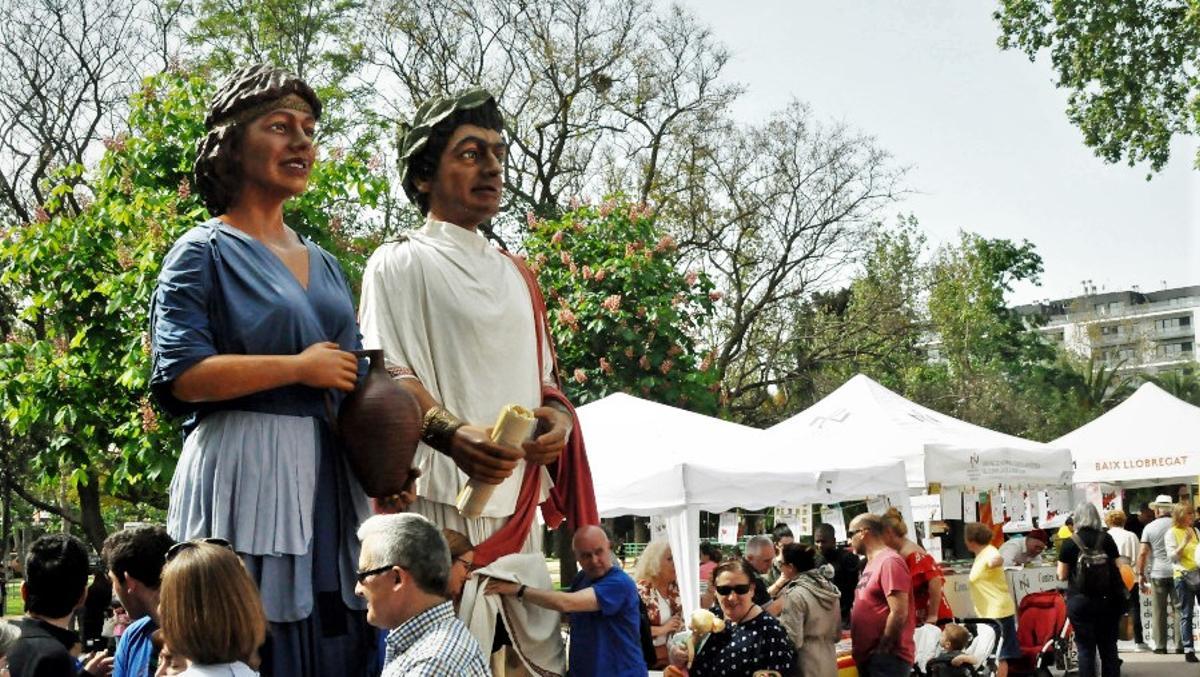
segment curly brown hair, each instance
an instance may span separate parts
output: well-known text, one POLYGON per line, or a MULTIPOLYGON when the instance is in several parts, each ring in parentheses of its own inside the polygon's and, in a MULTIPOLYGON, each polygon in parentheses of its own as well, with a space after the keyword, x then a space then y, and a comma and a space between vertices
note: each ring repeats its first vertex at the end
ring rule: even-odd
POLYGON ((241 164, 236 158, 244 132, 244 123, 236 120, 239 114, 271 101, 277 100, 289 95, 297 95, 311 106, 315 118, 320 119, 322 104, 314 91, 305 81, 285 71, 266 64, 257 64, 237 69, 219 86, 211 101, 205 123, 208 133, 198 142, 194 171, 194 184, 211 216, 218 216, 226 212, 236 199, 240 191, 242 179, 241 164))

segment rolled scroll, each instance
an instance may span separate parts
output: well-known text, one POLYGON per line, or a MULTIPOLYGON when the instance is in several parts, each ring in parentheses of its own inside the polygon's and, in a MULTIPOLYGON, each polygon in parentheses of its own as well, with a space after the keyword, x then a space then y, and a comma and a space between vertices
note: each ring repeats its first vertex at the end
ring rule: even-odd
MULTIPOLYGON (((537 419, 531 411, 519 405, 509 404, 502 409, 492 430, 491 438, 493 442, 520 449, 523 442, 530 438, 536 427, 537 419)), ((456 506, 462 516, 466 518, 474 518, 479 517, 494 491, 496 485, 470 480, 457 497, 456 506)))

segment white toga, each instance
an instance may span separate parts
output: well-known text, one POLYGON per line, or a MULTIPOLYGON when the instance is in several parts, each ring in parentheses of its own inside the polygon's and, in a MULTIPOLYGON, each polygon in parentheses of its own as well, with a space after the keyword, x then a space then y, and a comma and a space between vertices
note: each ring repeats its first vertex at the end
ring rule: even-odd
MULTIPOLYGON (((544 369, 539 379, 534 321, 530 295, 524 279, 514 263, 479 234, 451 224, 431 220, 402 241, 381 246, 369 259, 364 274, 359 316, 364 348, 383 348, 389 368, 410 372, 446 410, 473 426, 492 427, 501 408, 515 403, 531 409, 541 405, 541 382, 550 383, 552 367, 548 344, 542 343, 544 369)), ((476 545, 499 528, 513 514, 525 466, 521 460, 511 476, 498 486, 479 520, 462 520, 453 504, 468 478, 449 457, 421 443, 413 464, 422 470, 416 484, 418 501, 411 509, 432 519, 439 525, 464 532, 476 545)), ((553 483, 543 468, 539 502, 545 499, 553 483)), ((540 538, 541 530, 535 526, 532 533, 540 538)), ((526 549, 541 543, 537 537, 526 549)))

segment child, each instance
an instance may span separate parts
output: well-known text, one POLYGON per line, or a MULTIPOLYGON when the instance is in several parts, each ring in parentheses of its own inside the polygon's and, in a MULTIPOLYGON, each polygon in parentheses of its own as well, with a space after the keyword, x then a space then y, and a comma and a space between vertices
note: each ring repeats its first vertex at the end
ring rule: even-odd
POLYGON ((949 623, 943 630, 940 643, 943 651, 928 662, 927 672, 930 677, 969 677, 974 674, 972 666, 978 665, 978 661, 973 655, 963 653, 970 641, 970 635, 966 628, 960 625, 949 623))

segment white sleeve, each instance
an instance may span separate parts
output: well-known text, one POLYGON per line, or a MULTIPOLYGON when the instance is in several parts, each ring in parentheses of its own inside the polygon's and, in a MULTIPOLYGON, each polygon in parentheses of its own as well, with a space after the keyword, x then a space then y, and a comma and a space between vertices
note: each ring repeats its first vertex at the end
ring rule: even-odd
POLYGON ((369 259, 364 272, 359 311, 359 323, 364 349, 383 349, 387 366, 394 376, 418 377, 432 372, 427 346, 428 340, 418 335, 425 322, 420 280, 419 262, 415 260, 407 242, 381 246, 369 259))

